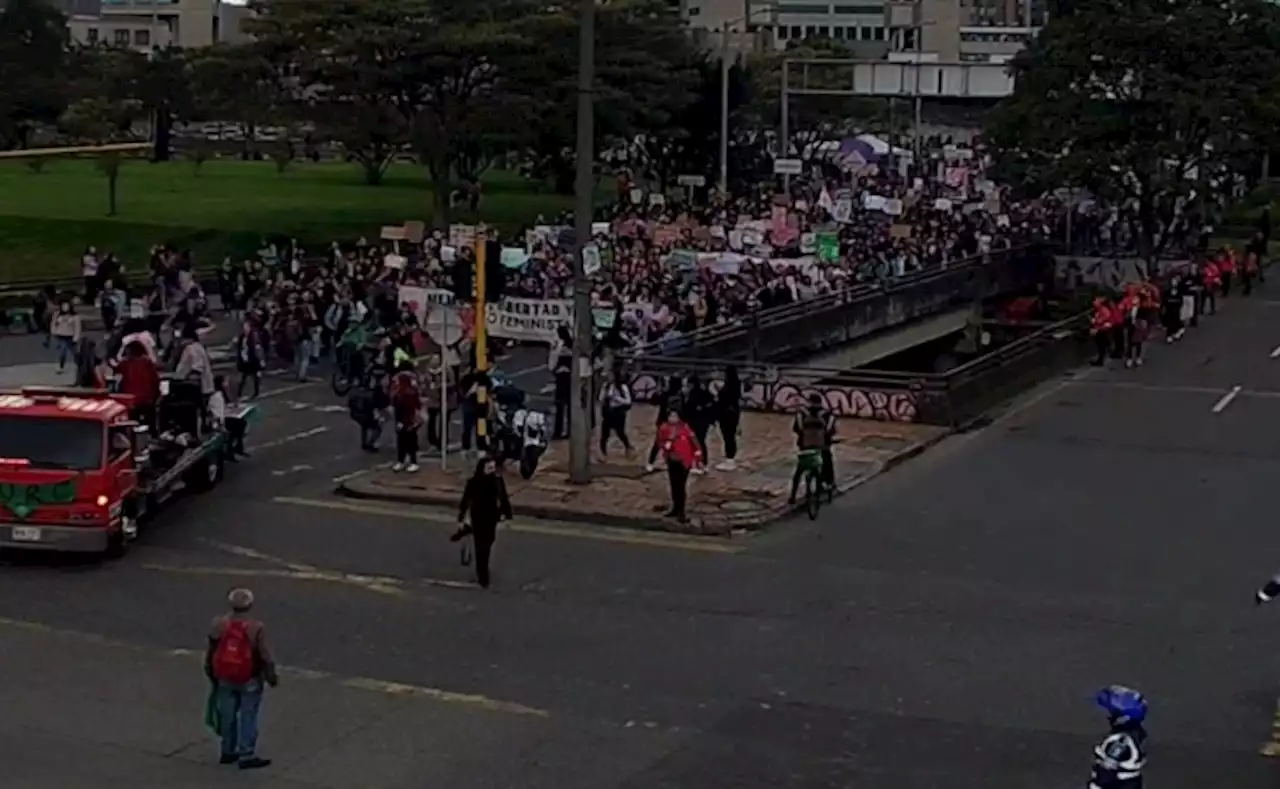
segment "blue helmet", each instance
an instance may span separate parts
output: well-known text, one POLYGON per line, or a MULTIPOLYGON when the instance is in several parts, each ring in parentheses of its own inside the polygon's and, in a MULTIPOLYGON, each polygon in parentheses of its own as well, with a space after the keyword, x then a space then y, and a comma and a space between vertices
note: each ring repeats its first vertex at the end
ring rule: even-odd
POLYGON ((1096 696, 1096 703, 1105 710, 1114 723, 1120 724, 1135 723, 1141 723, 1145 718, 1148 711, 1148 705, 1144 696, 1138 691, 1122 685, 1111 685, 1099 691, 1096 696))

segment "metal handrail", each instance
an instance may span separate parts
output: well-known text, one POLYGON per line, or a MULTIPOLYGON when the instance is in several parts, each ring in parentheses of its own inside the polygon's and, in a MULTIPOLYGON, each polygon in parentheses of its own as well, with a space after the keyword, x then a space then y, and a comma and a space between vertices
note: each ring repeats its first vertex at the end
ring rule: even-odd
MULTIPOLYGON (((775 327, 832 307, 861 303, 868 299, 897 293, 960 271, 981 269, 990 259, 990 253, 963 259, 946 266, 913 273, 885 285, 860 283, 815 298, 758 311, 751 316, 722 324, 705 327, 681 336, 678 341, 681 346, 704 345, 741 337, 748 331, 775 327)), ((659 341, 639 347, 636 352, 640 354, 660 354, 665 342, 659 341)), ((1031 247, 1023 246, 1000 250, 999 254, 1012 255, 1031 247)))

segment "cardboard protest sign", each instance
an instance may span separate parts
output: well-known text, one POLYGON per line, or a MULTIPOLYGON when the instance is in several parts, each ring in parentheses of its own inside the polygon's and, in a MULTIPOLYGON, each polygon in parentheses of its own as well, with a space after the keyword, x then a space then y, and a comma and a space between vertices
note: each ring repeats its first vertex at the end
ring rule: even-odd
POLYGON ((380 231, 380 239, 390 241, 401 241, 406 240, 406 235, 403 227, 397 226, 383 226, 380 231))
POLYGON ((476 226, 472 225, 454 224, 449 227, 448 240, 450 246, 457 248, 474 248, 477 231, 476 226))
POLYGON ((523 249, 516 247, 504 247, 501 251, 500 261, 502 266, 509 269, 518 269, 524 266, 528 258, 528 253, 523 249))
POLYGON ((403 228, 405 239, 412 243, 421 243, 425 237, 426 233, 426 227, 425 222, 414 220, 405 222, 403 228))
POLYGON ((890 237, 896 239, 910 239, 913 233, 913 228, 911 225, 899 224, 895 224, 890 227, 890 237))

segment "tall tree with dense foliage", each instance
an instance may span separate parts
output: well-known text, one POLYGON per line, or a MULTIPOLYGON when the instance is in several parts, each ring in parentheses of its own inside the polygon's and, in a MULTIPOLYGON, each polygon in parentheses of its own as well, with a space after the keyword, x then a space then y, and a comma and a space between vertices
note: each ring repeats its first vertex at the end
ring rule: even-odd
POLYGON ((1113 204, 1132 206, 1132 231, 1145 258, 1155 259, 1170 240, 1169 231, 1178 213, 1206 210, 1200 203, 1211 193, 1209 182, 1235 176, 1232 167, 1243 156, 1260 156, 1274 139, 1280 90, 1280 8, 1264 0, 1087 0, 1074 4, 1071 14, 1054 18, 1014 64, 1015 91, 990 118, 988 135, 1000 152, 999 164, 1009 177, 1034 189, 1065 187, 1085 188, 1113 204))
POLYGON ((0 148, 27 147, 31 133, 37 125, 54 123, 66 107, 65 81, 67 52, 66 18, 53 5, 42 0, 10 0, 0 12, 0 148))
MULTIPOLYGON (((694 49, 675 8, 664 0, 615 0, 597 7, 595 105, 597 150, 634 145, 641 136, 658 151, 682 145, 689 137, 689 129, 680 127, 683 113, 696 99, 700 70, 706 59, 694 49)), ((519 97, 526 152, 535 177, 551 181, 558 192, 572 191, 574 165, 575 113, 567 111, 576 101, 578 18, 576 4, 569 3, 528 17, 520 27, 527 39, 545 43, 516 64, 508 93, 519 97)))

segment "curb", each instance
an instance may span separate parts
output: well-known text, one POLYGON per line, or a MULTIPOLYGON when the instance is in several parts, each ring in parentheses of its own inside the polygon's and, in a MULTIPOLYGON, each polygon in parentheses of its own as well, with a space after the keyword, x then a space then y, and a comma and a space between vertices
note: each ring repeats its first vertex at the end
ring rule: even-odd
MULTIPOLYGON (((759 512, 740 515, 713 516, 680 529, 674 521, 660 517, 646 517, 567 511, 545 506, 520 506, 520 515, 536 519, 600 525, 648 531, 729 538, 736 531, 759 531, 802 510, 804 505, 784 502, 759 512)), ((411 494, 371 489, 369 484, 352 480, 339 483, 334 492, 340 496, 356 500, 379 501, 438 508, 455 508, 457 504, 455 497, 425 492, 411 494)), ((867 473, 838 484, 834 496, 840 497, 920 455, 953 434, 954 430, 946 430, 929 439, 917 443, 883 461, 867 473)))
MULTIPOLYGON (((584 523, 633 529, 639 531, 657 531, 669 533, 699 535, 728 536, 728 531, 710 531, 693 524, 684 529, 674 528, 675 522, 659 517, 632 517, 608 514, 567 511, 545 506, 531 506, 521 505, 519 509, 522 516, 543 520, 552 520, 574 523, 584 523)), ((335 489, 335 495, 357 500, 382 501, 428 507, 456 509, 458 503, 455 497, 435 494, 428 492, 410 494, 368 490, 369 486, 354 480, 341 482, 335 489)))

